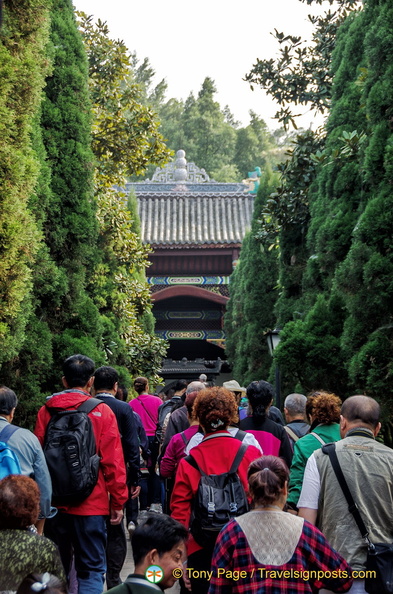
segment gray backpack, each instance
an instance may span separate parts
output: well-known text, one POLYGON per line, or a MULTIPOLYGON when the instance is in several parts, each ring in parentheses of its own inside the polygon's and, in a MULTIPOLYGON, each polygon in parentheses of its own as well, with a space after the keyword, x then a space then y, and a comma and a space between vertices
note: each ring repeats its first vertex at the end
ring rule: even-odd
MULTIPOLYGON (((220 531, 231 519, 247 512, 249 507, 247 497, 237 471, 246 451, 248 446, 242 443, 228 472, 220 474, 208 475, 202 471, 191 454, 186 457, 186 461, 200 472, 201 476, 196 494, 193 501, 193 505, 190 528, 191 533, 198 544, 203 547, 212 548, 220 531)), ((216 436, 208 436, 206 440, 216 436)))

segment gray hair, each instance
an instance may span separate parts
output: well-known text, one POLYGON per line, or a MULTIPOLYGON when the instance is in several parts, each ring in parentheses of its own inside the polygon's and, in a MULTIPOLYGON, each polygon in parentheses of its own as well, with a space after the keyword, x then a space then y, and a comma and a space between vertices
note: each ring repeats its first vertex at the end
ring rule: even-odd
POLYGON ((284 403, 284 407, 288 410, 288 413, 292 416, 297 415, 301 415, 305 416, 307 399, 305 395, 296 393, 292 393, 287 396, 284 403))
POLYGON ((198 392, 205 388, 206 387, 205 384, 199 381, 193 381, 187 386, 186 395, 187 395, 192 392, 198 392))

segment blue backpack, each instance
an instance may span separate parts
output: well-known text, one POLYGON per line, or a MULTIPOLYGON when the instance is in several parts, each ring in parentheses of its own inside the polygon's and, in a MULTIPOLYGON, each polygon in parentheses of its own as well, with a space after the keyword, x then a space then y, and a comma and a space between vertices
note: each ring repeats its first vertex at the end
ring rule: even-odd
POLYGON ((17 456, 13 450, 8 446, 8 441, 11 436, 19 427, 8 424, 0 433, 0 480, 11 474, 21 474, 21 470, 19 461, 17 456))

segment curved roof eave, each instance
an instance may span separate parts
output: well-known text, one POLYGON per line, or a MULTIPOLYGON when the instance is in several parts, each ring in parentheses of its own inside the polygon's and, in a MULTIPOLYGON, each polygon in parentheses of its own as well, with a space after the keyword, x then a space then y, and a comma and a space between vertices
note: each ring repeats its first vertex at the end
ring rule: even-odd
POLYGON ((163 300, 175 297, 184 296, 195 297, 224 305, 228 302, 229 298, 227 297, 202 288, 189 285, 183 285, 179 286, 173 286, 167 287, 151 295, 152 301, 156 303, 163 300))

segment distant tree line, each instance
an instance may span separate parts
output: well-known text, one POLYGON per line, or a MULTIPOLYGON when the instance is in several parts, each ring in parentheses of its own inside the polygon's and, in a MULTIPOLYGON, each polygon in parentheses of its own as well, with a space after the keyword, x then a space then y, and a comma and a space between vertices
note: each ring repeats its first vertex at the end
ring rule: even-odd
MULTIPOLYGON (((160 131, 164 138, 168 148, 175 152, 181 148, 186 152, 187 160, 195 162, 197 166, 206 170, 210 177, 217 181, 228 182, 238 182, 248 177, 248 172, 254 171, 255 167, 273 166, 282 161, 290 134, 285 133, 282 129, 271 131, 263 119, 251 110, 249 114, 251 123, 243 127, 236 121, 228 106, 222 108, 214 98, 217 91, 214 81, 206 76, 196 97, 191 93, 185 101, 173 98, 166 100, 167 85, 164 79, 154 86, 154 70, 147 59, 141 62, 134 53, 133 60, 132 80, 140 85, 143 91, 145 104, 151 105, 157 113, 160 121, 160 131)), ((150 166, 149 173, 154 171, 150 166)))

